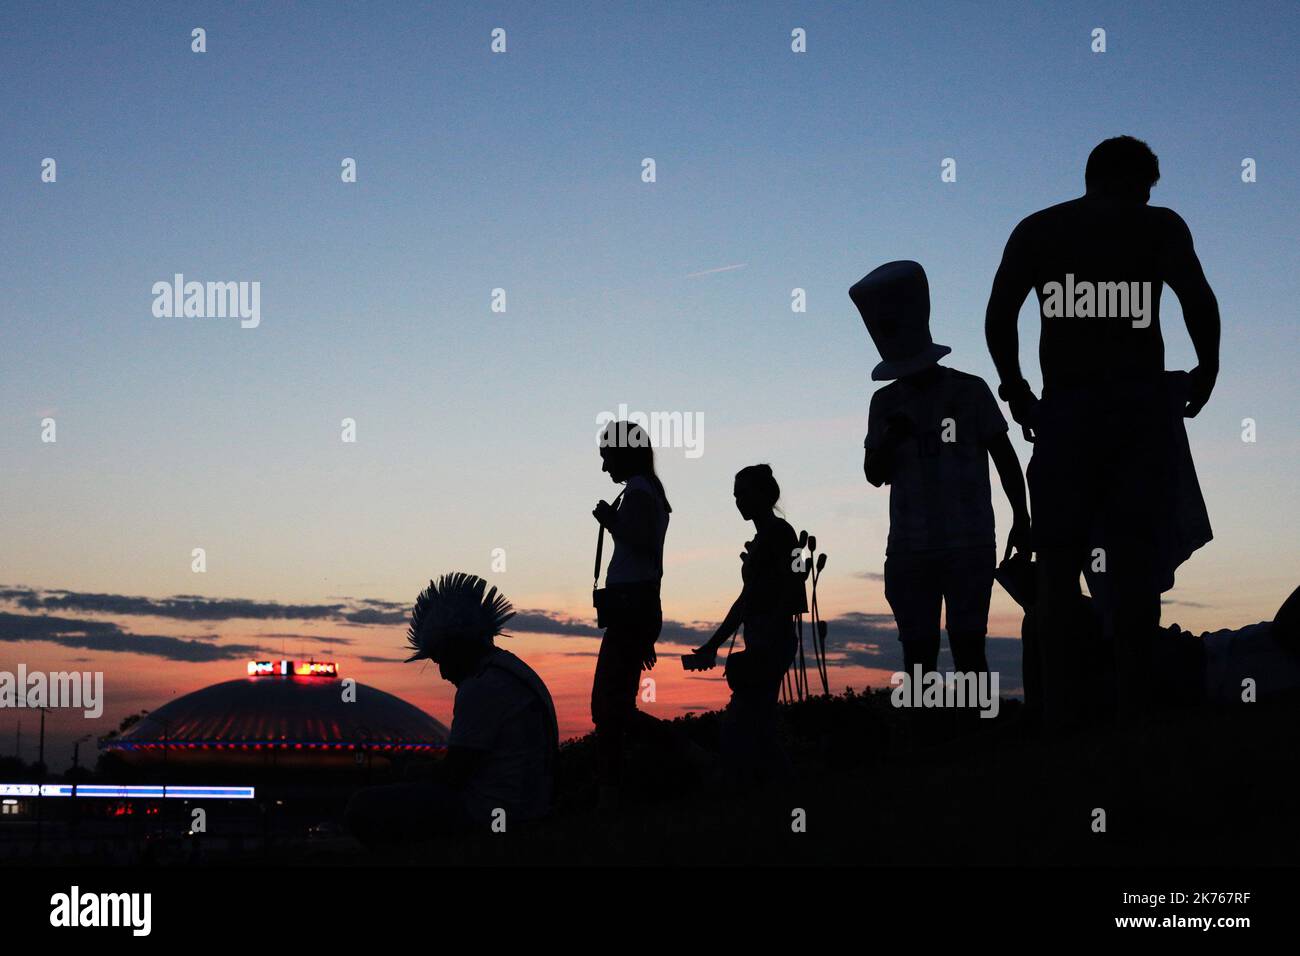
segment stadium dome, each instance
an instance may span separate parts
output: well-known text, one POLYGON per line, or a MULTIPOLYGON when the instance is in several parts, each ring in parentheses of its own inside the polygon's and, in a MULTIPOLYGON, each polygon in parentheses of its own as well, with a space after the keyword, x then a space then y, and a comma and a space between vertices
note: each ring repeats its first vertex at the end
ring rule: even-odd
POLYGON ((246 677, 209 686, 176 699, 146 715, 119 736, 102 742, 101 749, 138 764, 153 763, 164 758, 172 765, 211 763, 275 766, 342 766, 365 759, 390 758, 402 754, 439 752, 447 747, 448 729, 424 711, 395 696, 358 682, 347 696, 333 662, 248 662, 246 677))

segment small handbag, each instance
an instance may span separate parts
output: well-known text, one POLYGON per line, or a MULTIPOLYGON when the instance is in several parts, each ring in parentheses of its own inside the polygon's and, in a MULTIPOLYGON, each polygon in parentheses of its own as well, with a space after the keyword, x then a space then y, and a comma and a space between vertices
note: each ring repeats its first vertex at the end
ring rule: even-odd
POLYGON ((1008 541, 1004 557, 994 573, 994 578, 1022 609, 1026 611, 1030 610, 1036 601, 1037 592, 1035 567, 1031 555, 1017 551, 1013 557, 1011 542, 1008 541))
MULTIPOLYGON (((598 588, 602 563, 603 541, 605 530, 603 523, 598 523, 598 536, 593 575, 593 606, 597 613, 597 627, 608 627, 607 619, 613 609, 614 600, 610 596, 609 588, 598 588)), ((613 507, 617 508, 624 494, 620 493, 613 503, 613 507)))

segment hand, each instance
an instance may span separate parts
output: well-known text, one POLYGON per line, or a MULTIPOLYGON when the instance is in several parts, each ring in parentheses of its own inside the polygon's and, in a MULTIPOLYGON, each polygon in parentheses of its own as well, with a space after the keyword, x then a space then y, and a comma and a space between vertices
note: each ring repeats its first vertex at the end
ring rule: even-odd
POLYGON ((1022 377, 1016 384, 998 386, 997 393, 1011 410, 1011 416, 1020 427, 1025 441, 1032 442, 1036 439, 1035 426, 1039 417, 1039 398, 1022 377))
POLYGON ((1032 554, 1031 522, 1028 515, 1015 517, 1008 538, 1008 548, 1028 556, 1032 554))
POLYGON ((652 670, 657 662, 657 655, 653 643, 642 658, 642 668, 645 670, 652 670))
POLYGON ((618 511, 614 507, 604 500, 600 500, 592 513, 596 519, 603 527, 610 528, 614 521, 618 511))
POLYGON ((1218 366, 1207 366, 1202 364, 1191 370, 1189 374, 1187 404, 1182 415, 1187 418, 1194 418, 1207 403, 1216 381, 1218 372, 1218 366))
POLYGON ((1025 441, 1031 442, 1035 440, 1034 424, 1039 416, 1039 399, 1033 392, 1027 392, 1007 404, 1011 407, 1011 416, 1020 427, 1025 441))
POLYGON ((716 649, 709 646, 705 646, 696 649, 691 653, 698 658, 700 669, 710 669, 716 666, 716 649))

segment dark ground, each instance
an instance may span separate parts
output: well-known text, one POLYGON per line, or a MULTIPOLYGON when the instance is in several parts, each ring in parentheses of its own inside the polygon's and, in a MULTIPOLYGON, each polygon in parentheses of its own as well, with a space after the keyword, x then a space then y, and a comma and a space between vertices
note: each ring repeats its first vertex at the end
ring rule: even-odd
MULTIPOLYGON (((1172 711, 1131 729, 1099 728, 1061 741, 1025 734, 1018 702, 1004 700, 1000 717, 986 721, 948 711, 910 712, 893 709, 887 692, 843 696, 806 701, 783 708, 785 742, 797 772, 796 785, 753 789, 705 782, 687 765, 633 752, 628 767, 629 802, 616 814, 597 814, 590 778, 590 737, 563 746, 557 815, 503 834, 482 834, 370 853, 346 839, 273 851, 267 863, 326 865, 387 864, 679 864, 1032 865, 1177 866, 1294 865, 1300 858, 1300 830, 1294 785, 1300 772, 1300 698, 1291 697, 1224 710, 1172 711), (807 832, 793 833, 791 823, 794 807, 807 811, 807 832), (1093 832, 1093 809, 1106 810, 1106 833, 1093 832)), ((716 747, 717 713, 681 719, 676 725, 705 747, 716 747)))

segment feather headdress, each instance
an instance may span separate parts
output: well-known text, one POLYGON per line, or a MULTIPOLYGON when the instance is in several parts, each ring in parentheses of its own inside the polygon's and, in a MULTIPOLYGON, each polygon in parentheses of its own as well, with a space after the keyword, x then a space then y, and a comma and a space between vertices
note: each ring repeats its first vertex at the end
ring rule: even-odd
POLYGON ((479 577, 461 572, 443 575, 420 593, 413 606, 407 636, 408 646, 414 652, 407 662, 429 657, 446 642, 456 640, 486 641, 502 634, 504 625, 515 613, 510 602, 493 587, 487 591, 487 582, 479 577))

